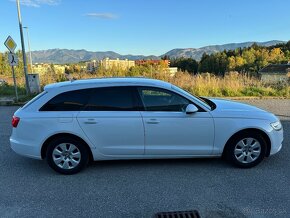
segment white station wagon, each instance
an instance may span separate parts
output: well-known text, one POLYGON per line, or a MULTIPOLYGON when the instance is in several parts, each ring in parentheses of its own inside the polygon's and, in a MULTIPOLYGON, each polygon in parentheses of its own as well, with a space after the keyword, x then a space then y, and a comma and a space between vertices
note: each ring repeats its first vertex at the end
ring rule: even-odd
POLYGON ((67 174, 73 174, 79 172, 90 160, 141 159, 170 158, 219 157, 223 156, 232 163, 237 166, 246 168, 255 166, 265 158, 278 152, 282 148, 283 134, 282 125, 276 116, 261 109, 248 105, 227 100, 202 98, 194 96, 171 84, 162 81, 144 78, 103 78, 101 79, 94 79, 71 81, 47 85, 43 92, 15 112, 12 121, 13 130, 10 140, 12 149, 18 154, 37 159, 46 159, 50 167, 60 173, 67 174))

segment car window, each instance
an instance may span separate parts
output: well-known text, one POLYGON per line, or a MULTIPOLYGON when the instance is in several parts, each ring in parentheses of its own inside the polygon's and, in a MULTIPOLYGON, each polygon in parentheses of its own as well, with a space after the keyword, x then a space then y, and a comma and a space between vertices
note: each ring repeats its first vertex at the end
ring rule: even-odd
POLYGON ((177 94, 167 90, 156 88, 144 87, 140 88, 138 88, 139 94, 143 103, 144 107, 146 111, 185 111, 186 106, 191 103, 190 101, 183 97, 177 94))
POLYGON ((78 90, 65 92, 60 94, 56 96, 50 100, 42 107, 41 107, 40 111, 78 111, 82 109, 86 104, 89 96, 90 94, 90 89, 81 89, 83 90, 78 90))
POLYGON ((48 92, 44 91, 42 92, 26 103, 22 108, 23 109, 27 108, 27 107, 39 99, 47 93, 48 92))
POLYGON ((84 110, 87 111, 131 111, 138 110, 135 103, 136 101, 131 87, 105 87, 103 88, 95 88, 92 93, 88 103, 84 110))

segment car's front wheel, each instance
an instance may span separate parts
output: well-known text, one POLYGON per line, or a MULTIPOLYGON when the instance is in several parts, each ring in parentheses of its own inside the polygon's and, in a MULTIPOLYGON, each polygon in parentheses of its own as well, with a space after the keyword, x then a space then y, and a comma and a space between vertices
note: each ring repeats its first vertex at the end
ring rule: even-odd
POLYGON ((257 165, 265 158, 266 152, 266 147, 267 145, 264 139, 260 134, 256 133, 242 133, 233 138, 228 142, 225 153, 226 155, 227 160, 228 160, 235 165, 240 167, 247 168, 253 167, 257 165))
POLYGON ((89 157, 88 153, 87 148, 82 141, 69 137, 62 137, 53 140, 49 143, 46 156, 48 164, 51 168, 60 173, 65 174, 73 174, 77 173, 81 170, 87 165, 89 157))

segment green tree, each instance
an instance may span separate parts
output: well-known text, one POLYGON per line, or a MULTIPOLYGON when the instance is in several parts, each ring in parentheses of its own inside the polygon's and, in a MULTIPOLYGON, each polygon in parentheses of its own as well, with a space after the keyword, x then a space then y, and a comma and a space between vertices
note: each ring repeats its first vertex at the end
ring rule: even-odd
POLYGON ((195 74, 198 72, 198 63, 195 59, 189 58, 180 58, 172 60, 171 59, 170 66, 172 67, 176 67, 180 70, 185 72, 185 71, 190 73, 195 74))

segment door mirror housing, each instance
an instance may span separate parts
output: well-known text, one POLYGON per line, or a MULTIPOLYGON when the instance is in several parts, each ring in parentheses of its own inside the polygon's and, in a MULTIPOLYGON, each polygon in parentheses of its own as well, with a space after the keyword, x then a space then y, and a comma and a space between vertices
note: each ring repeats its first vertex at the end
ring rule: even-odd
POLYGON ((186 111, 185 109, 186 114, 190 114, 194 113, 198 111, 198 109, 195 105, 191 104, 189 104, 188 106, 187 104, 186 111))

